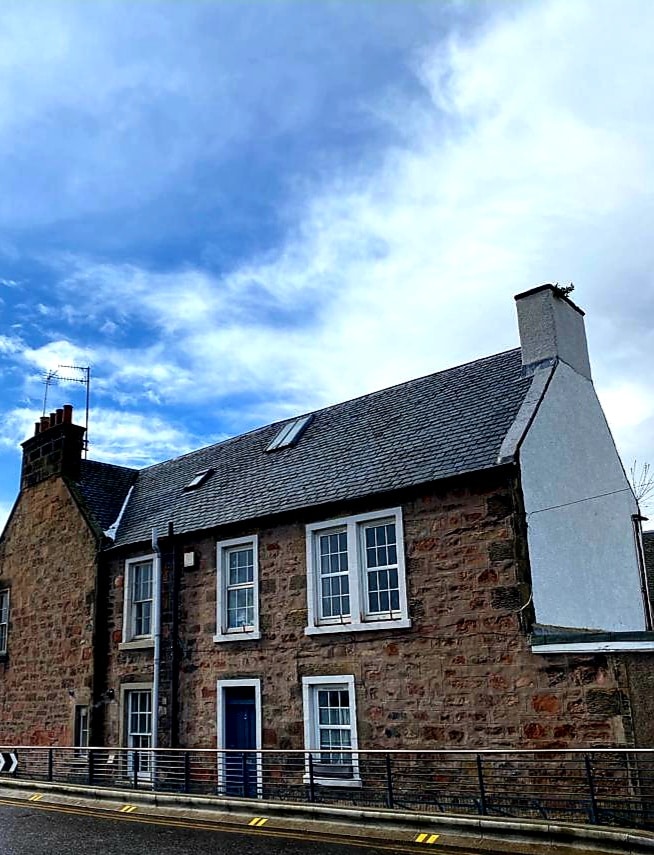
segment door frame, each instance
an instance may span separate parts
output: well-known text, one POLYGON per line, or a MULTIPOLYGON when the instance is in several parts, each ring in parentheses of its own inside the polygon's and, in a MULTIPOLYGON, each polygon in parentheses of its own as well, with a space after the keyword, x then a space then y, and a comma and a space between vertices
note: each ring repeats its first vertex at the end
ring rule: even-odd
MULTIPOLYGON (((140 682, 136 683, 125 683, 120 685, 120 709, 119 734, 119 744, 126 750, 124 754, 124 773, 132 776, 130 756, 130 752, 139 750, 129 747, 129 725, 128 721, 129 709, 128 694, 132 692, 149 692, 151 700, 151 740, 154 740, 154 729, 156 725, 156 719, 153 704, 153 684, 149 682, 140 682)), ((153 780, 154 762, 154 752, 149 752, 150 762, 149 770, 145 773, 139 771, 138 780, 146 782, 153 780)))
MULTIPOLYGON (((261 681, 259 677, 249 679, 222 679, 217 681, 217 747, 219 752, 225 749, 225 712, 226 708, 225 697, 225 690, 232 688, 254 688, 255 712, 255 749, 260 752, 262 747, 262 719, 261 696, 261 681)), ((263 755, 257 752, 256 758, 257 798, 263 798, 263 755)), ((218 782, 219 792, 224 792, 226 788, 226 782, 224 754, 218 753, 218 782)))

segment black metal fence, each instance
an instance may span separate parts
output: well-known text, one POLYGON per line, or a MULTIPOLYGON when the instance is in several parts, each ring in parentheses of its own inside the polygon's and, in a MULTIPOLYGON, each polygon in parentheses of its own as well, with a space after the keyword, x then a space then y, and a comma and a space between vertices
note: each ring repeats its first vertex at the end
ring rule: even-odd
POLYGON ((15 753, 18 762, 13 774, 0 773, 0 781, 18 779, 121 789, 138 789, 184 794, 380 808, 421 812, 539 819, 654 829, 654 750, 525 751, 356 751, 320 752, 263 750, 249 751, 199 750, 47 747, 0 747, 0 751, 15 753))

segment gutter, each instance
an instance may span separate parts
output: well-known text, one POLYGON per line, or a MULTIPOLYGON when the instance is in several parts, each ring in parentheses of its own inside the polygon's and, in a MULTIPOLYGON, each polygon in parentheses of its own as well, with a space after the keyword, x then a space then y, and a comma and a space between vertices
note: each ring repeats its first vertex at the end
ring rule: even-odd
POLYGON ((616 652, 654 652, 654 633, 650 631, 626 631, 622 632, 598 631, 548 631, 541 627, 537 627, 531 636, 531 652, 541 654, 599 652, 607 653, 616 652))

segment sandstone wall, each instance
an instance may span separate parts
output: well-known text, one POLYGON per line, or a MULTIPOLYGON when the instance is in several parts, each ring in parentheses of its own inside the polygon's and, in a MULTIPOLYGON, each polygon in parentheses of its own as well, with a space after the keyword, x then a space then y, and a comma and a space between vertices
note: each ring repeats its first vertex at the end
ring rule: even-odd
POLYGON ((62 478, 50 478, 23 492, 0 548, 0 588, 10 588, 10 620, 7 656, 0 658, 0 744, 48 744, 69 745, 73 742, 74 708, 76 704, 89 705, 92 692, 96 562, 96 542, 62 478))
MULTIPOLYGON (((373 504, 344 507, 263 526, 249 525, 183 541, 177 552, 196 550, 196 567, 182 571, 179 610, 180 628, 179 745, 208 748, 216 746, 216 683, 217 679, 261 678, 264 748, 303 748, 302 676, 351 674, 355 676, 359 743, 362 748, 421 748, 458 747, 557 748, 632 744, 633 736, 625 670, 619 661, 600 655, 532 655, 523 623, 529 611, 523 551, 515 529, 518 498, 511 480, 497 472, 478 479, 473 487, 446 486, 373 504), (402 503, 403 511, 411 629, 307 637, 305 523, 402 503), (258 533, 259 539, 261 641, 213 643, 216 626, 216 540, 258 533)), ((107 683, 119 698, 121 682, 152 680, 152 652, 119 652, 124 563, 121 557, 108 567, 110 666, 107 683)), ((160 728, 170 725, 170 676, 164 663, 172 661, 169 622, 163 626, 160 728)), ((172 557, 164 545, 164 614, 170 616, 172 557)), ((115 703, 109 708, 105 737, 110 745, 118 738, 121 711, 115 703)))

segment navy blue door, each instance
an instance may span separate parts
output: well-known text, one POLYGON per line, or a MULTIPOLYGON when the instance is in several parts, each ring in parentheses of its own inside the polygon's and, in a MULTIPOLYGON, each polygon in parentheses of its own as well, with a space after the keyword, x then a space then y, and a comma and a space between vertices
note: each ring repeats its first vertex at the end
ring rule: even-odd
POLYGON ((227 793, 232 795, 257 796, 256 753, 256 708, 254 688, 250 687, 225 688, 224 704, 225 716, 225 748, 243 750, 225 754, 225 780, 227 793))

